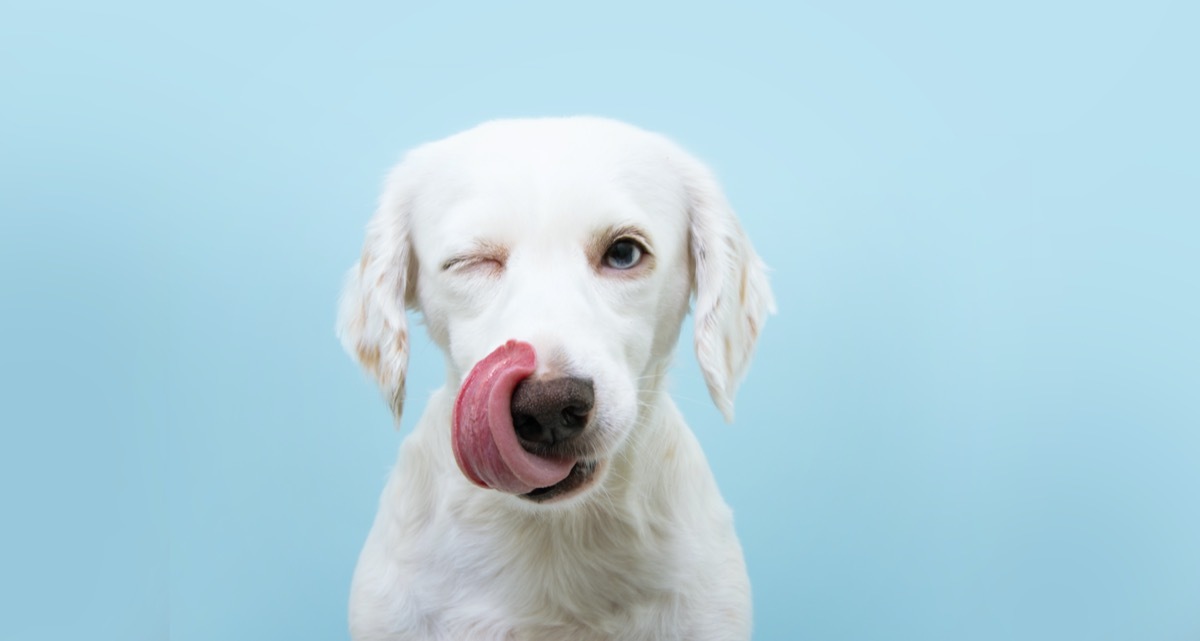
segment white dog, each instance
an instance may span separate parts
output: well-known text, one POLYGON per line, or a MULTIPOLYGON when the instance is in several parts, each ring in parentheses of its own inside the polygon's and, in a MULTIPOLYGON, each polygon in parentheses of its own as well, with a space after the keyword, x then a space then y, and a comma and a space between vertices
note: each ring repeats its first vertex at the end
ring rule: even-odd
POLYGON ((409 343, 404 307, 419 311, 433 340, 446 354, 447 380, 403 445, 356 569, 350 603, 350 626, 354 640, 748 640, 752 624, 749 585, 733 523, 699 445, 664 390, 666 373, 693 291, 695 296, 695 347, 712 399, 730 421, 733 396, 773 302, 764 269, 708 169, 665 138, 614 121, 583 117, 495 121, 412 151, 390 175, 358 262, 349 275, 339 311, 339 334, 347 350, 376 378, 399 418, 409 343))

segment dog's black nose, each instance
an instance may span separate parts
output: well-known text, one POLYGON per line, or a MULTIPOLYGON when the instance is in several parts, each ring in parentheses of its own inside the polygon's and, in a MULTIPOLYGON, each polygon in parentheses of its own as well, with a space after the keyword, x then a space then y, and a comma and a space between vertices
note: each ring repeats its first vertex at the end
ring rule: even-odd
POLYGON ((510 406, 515 429, 519 437, 529 442, 545 445, 551 445, 572 439, 580 433, 586 424, 594 402, 594 392, 591 380, 571 377, 564 377, 546 380, 527 378, 515 387, 510 406))

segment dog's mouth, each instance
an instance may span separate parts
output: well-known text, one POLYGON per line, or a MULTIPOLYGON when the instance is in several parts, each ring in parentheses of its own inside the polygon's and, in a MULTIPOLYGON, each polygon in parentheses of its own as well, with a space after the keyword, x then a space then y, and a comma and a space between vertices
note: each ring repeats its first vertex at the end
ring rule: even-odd
MULTIPOLYGON (((480 487, 497 490, 535 502, 544 503, 575 495, 591 485, 603 468, 603 463, 595 457, 595 450, 586 444, 587 439, 550 440, 540 438, 545 432, 538 433, 529 440, 515 428, 512 401, 516 386, 535 371, 536 355, 531 344, 513 340, 501 346, 479 362, 467 376, 456 399, 452 421, 452 445, 457 464, 467 478, 480 487)), ((591 397, 587 399, 587 410, 591 407, 591 397)), ((586 388, 591 395, 590 381, 586 388)))
POLYGON ((540 503, 545 503, 575 495, 591 484, 601 466, 599 461, 584 461, 580 460, 574 465, 566 478, 550 486, 536 489, 524 494, 520 494, 521 498, 540 503))
POLYGON ((523 448, 516 432, 511 412, 511 403, 514 391, 519 382, 532 374, 536 367, 536 355, 531 344, 510 340, 476 364, 464 381, 456 399, 452 419, 452 444, 456 462, 466 477, 478 486, 517 495, 529 493, 541 488, 550 488, 564 483, 577 467, 580 459, 556 453, 535 453, 523 448))

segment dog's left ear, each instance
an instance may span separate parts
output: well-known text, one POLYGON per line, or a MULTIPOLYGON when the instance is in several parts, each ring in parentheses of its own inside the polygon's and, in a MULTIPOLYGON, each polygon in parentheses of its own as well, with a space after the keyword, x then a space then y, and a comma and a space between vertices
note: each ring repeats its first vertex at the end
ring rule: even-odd
POLYGON ((389 174, 377 211, 368 225, 361 257, 347 274, 339 306, 337 333, 346 351, 376 379, 388 401, 398 425, 404 402, 406 370, 409 352, 409 339, 405 311, 415 301, 416 262, 411 247, 409 224, 412 192, 403 163, 389 174))
POLYGON ((733 397, 749 364, 758 337, 768 315, 775 312, 774 300, 767 278, 767 269, 756 253, 711 172, 697 161, 686 160, 685 185, 689 200, 690 248, 693 269, 695 349, 710 395, 728 423, 733 421, 733 397))

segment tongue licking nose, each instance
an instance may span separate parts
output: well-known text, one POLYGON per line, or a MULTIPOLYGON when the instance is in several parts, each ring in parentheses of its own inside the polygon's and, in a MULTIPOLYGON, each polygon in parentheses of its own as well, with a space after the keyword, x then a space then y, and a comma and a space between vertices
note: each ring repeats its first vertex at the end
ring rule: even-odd
POLYGON ((536 366, 536 353, 531 344, 511 339, 483 359, 472 369, 461 388, 454 407, 452 431, 452 442, 456 461, 464 474, 477 485, 514 494, 524 494, 536 489, 552 486, 566 478, 575 464, 575 460, 545 458, 525 451, 517 440, 510 409, 514 389, 521 381, 534 373, 536 366))

